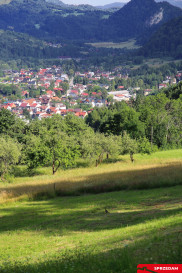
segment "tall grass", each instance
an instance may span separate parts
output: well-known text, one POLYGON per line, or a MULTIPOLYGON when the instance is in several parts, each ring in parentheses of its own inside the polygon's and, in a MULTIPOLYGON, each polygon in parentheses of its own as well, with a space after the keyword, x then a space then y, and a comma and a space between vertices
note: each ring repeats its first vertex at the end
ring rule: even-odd
POLYGON ((182 150, 176 150, 175 151, 159 152, 149 156, 145 156, 137 155, 134 164, 130 162, 127 156, 120 158, 119 162, 107 164, 103 164, 98 167, 77 168, 72 170, 62 171, 58 172, 55 176, 52 176, 49 168, 41 169, 39 170, 40 174, 32 177, 19 177, 15 178, 15 183, 11 184, 5 184, 0 186, 0 201, 7 200, 13 198, 25 197, 32 198, 61 196, 68 195, 77 195, 91 193, 98 193, 121 190, 146 189, 173 186, 182 184, 182 150), (46 176, 45 172, 48 173, 46 176))

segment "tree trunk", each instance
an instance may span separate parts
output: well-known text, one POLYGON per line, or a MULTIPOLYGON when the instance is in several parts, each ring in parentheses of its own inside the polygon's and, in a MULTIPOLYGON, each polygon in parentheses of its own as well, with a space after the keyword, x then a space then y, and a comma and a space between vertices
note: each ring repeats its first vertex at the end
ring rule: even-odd
POLYGON ((6 181, 4 177, 4 172, 1 176, 1 180, 5 182, 6 181))
POLYGON ((153 126, 151 124, 151 150, 153 147, 153 126))
POLYGON ((134 163, 134 161, 133 154, 135 153, 130 153, 130 158, 132 163, 134 163))
POLYGON ((55 172, 55 161, 53 159, 52 168, 52 173, 54 176, 55 172))
POLYGON ((96 168, 98 165, 98 160, 96 160, 96 168))
POLYGON ((98 160, 99 162, 99 164, 101 164, 103 160, 103 153, 101 153, 98 160))
POLYGON ((60 166, 60 162, 59 162, 57 167, 55 167, 55 160, 53 160, 52 167, 52 171, 53 175, 56 173, 60 166))

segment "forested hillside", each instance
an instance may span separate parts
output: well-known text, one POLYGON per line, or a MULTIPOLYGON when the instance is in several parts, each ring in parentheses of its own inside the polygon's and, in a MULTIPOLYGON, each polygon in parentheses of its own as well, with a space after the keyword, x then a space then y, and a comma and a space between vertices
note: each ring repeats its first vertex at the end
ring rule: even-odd
POLYGON ((92 8, 89 6, 64 6, 46 2, 43 0, 34 1, 36 0, 13 0, 8 4, 0 5, 0 28, 5 30, 9 29, 17 32, 21 32, 44 39, 53 39, 59 41, 62 39, 90 41, 98 40, 121 40, 130 37, 137 37, 147 33, 148 36, 154 31, 163 23, 175 17, 182 15, 182 10, 167 3, 157 3, 153 0, 132 0, 126 5, 118 11, 114 13, 104 10, 99 10, 92 8))
POLYGON ((44 39, 51 39, 58 40, 59 43, 61 39, 77 40, 82 39, 86 40, 99 38, 98 37, 99 30, 98 27, 100 24, 99 22, 104 16, 109 14, 109 12, 96 10, 86 9, 85 11, 79 8, 65 8, 49 3, 48 3, 43 0, 36 1, 34 0, 24 1, 18 0, 14 0, 9 4, 0 6, 0 29, 8 29, 13 30, 17 32, 21 32, 26 33, 33 36, 44 39))
POLYGON ((164 91, 167 97, 171 99, 179 99, 181 97, 182 93, 182 82, 179 83, 179 84, 169 88, 164 91))
POLYGON ((182 10, 178 8, 173 6, 166 2, 161 3, 157 3, 153 0, 132 0, 118 11, 111 16, 108 21, 108 26, 112 26, 118 38, 123 37, 146 37, 150 37, 150 35, 164 23, 175 17, 182 15, 182 10))
MULTIPOLYGON (((173 5, 178 7, 182 8, 182 1, 180 0, 169 0, 166 2, 168 2, 173 5)), ((163 2, 160 0, 156 0, 156 2, 163 2)), ((166 0, 162 0, 164 1, 166 0)))
POLYGON ((176 58, 182 58, 182 17, 181 17, 174 19, 162 26, 161 27, 151 38, 141 51, 141 53, 148 57, 148 56, 153 57, 159 57, 170 56, 176 58))
POLYGON ((48 43, 42 40, 38 39, 26 34, 17 32, 0 30, 0 60, 10 60, 20 58, 31 58, 44 59, 57 58, 57 59, 61 56, 79 57, 82 56, 81 52, 83 47, 79 44, 69 42, 68 44, 56 43, 48 43))

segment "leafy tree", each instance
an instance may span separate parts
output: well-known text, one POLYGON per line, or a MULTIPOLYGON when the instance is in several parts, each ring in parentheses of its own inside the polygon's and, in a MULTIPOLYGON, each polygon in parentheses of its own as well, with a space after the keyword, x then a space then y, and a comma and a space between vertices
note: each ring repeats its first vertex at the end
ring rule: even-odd
POLYGON ((74 71, 71 67, 71 69, 69 69, 68 74, 69 78, 73 77, 74 73, 74 71))
POLYGON ((19 144, 12 139, 8 137, 1 136, 0 139, 0 175, 2 180, 6 179, 5 178, 5 175, 10 171, 12 167, 18 163, 21 155, 21 148, 20 144, 19 144))
POLYGON ((181 139, 182 131, 182 122, 181 124, 182 116, 182 110, 181 112, 182 106, 182 94, 179 99, 175 100, 172 100, 168 105, 168 110, 167 108, 168 114, 168 119, 166 125, 166 132, 165 136, 167 145, 169 147, 181 147, 182 143, 181 139))
POLYGON ((153 148, 155 147, 151 147, 151 145, 147 138, 145 137, 141 138, 138 140, 138 152, 142 154, 150 154, 156 150, 157 150, 157 147, 153 148))
POLYGON ((58 134, 54 135, 50 135, 46 140, 46 144, 49 149, 49 160, 52 165, 52 171, 53 175, 55 174, 57 170, 61 167, 64 169, 71 167, 75 164, 75 160, 79 157, 79 147, 74 139, 74 138, 66 136, 65 134, 58 134))
POLYGON ((31 135, 32 136, 27 136, 26 141, 26 143, 23 150, 24 156, 24 160, 30 170, 35 168, 39 166, 45 166, 47 163, 49 159, 49 149, 42 140, 39 136, 31 135))
POLYGON ((90 132, 84 135, 80 136, 78 142, 80 146, 80 151, 82 159, 83 158, 87 158, 91 160, 96 160, 96 165, 97 165, 103 161, 104 155, 108 160, 109 156, 117 156, 121 151, 121 138, 117 136, 105 136, 104 134, 96 133, 92 132, 94 131, 90 131, 90 132))
POLYGON ((23 109, 23 114, 25 118, 30 119, 31 118, 30 113, 28 110, 29 109, 24 108, 26 109, 23 109))
POLYGON ((109 103, 113 103, 114 101, 114 96, 113 95, 109 95, 107 98, 107 100, 109 103))
POLYGON ((179 95, 182 95, 182 82, 179 82, 178 84, 169 88, 164 91, 164 92, 168 98, 173 99, 177 99, 181 96, 179 95))
POLYGON ((133 138, 135 137, 139 137, 143 135, 144 135, 144 125, 139 119, 139 113, 138 113, 133 109, 126 105, 125 106, 124 108, 113 115, 109 116, 107 120, 101 125, 100 131, 106 133, 110 134, 119 135, 125 131, 127 131, 133 138))
POLYGON ((73 136, 78 137, 85 135, 91 131, 93 130, 86 124, 84 120, 79 118, 79 117, 74 116, 73 114, 69 114, 64 118, 65 126, 66 126, 65 131, 69 136, 73 136))
POLYGON ((56 134, 52 131, 50 131, 42 137, 36 136, 27 137, 27 141, 25 149, 24 148, 25 161, 29 169, 32 169, 41 166, 52 165, 52 170, 53 176, 57 170, 61 167, 64 169, 73 166, 75 163, 75 159, 79 157, 79 148, 74 138, 70 137, 63 133, 58 133, 56 134))
POLYGON ((0 112, 0 133, 3 134, 8 134, 11 130, 11 129, 15 122, 15 115, 10 112, 9 110, 5 109, 1 109, 0 112))
POLYGON ((141 121, 145 123, 145 132, 146 136, 150 141, 152 146, 153 144, 157 144, 158 148, 165 144, 166 125, 168 121, 168 114, 166 110, 166 107, 169 102, 168 98, 163 94, 159 94, 155 96, 149 96, 144 100, 142 104, 139 105, 140 119, 141 121))
POLYGON ((55 86, 55 82, 52 80, 50 84, 50 88, 49 86, 50 90, 54 90, 53 89, 55 86))
POLYGON ((68 82, 63 82, 60 84, 60 88, 61 86, 63 90, 63 94, 67 94, 66 93, 69 88, 69 86, 68 82))
POLYGON ((0 93, 4 95, 5 96, 9 97, 14 96, 16 98, 20 98, 21 96, 20 88, 16 85, 12 84, 0 84, 0 93))
POLYGON ((104 155, 105 153, 108 160, 109 156, 118 155, 121 147, 121 144, 120 137, 111 135, 110 136, 106 136, 102 134, 97 134, 98 140, 99 160, 101 163, 104 155))
POLYGON ((129 154, 130 156, 131 162, 134 162, 134 157, 133 159, 134 154, 138 151, 138 145, 136 140, 131 138, 125 131, 122 137, 123 153, 124 154, 129 154))

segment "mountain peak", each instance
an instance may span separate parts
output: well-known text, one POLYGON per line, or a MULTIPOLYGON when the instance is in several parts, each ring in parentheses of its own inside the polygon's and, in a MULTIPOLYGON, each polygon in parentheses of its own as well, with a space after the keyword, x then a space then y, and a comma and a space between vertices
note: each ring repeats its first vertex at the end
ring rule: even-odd
POLYGON ((157 3, 156 4, 155 0, 132 0, 126 4, 130 6, 131 5, 146 6, 156 5, 157 3))
POLYGON ((152 32, 156 30, 160 25, 174 18, 182 15, 182 10, 166 2, 157 3, 153 0, 131 0, 122 8, 111 16, 109 19, 108 25, 110 26, 114 25, 115 30, 118 34, 118 37, 135 38, 141 36, 150 36, 152 32))
POLYGON ((133 2, 137 3, 142 4, 155 3, 155 1, 153 0, 132 0, 128 3, 133 2))

